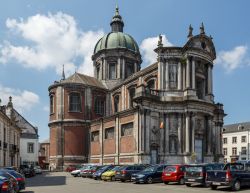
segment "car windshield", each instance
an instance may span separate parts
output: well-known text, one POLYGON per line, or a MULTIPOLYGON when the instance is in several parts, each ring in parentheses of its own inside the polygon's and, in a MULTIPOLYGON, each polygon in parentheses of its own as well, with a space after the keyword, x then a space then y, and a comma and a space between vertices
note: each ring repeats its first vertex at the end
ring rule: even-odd
POLYGON ((150 172, 153 172, 157 170, 158 167, 156 166, 151 166, 146 168, 142 171, 150 172))
POLYGON ((165 172, 176 172, 176 167, 173 166, 169 166, 165 168, 165 172))
POLYGON ((103 167, 99 170, 105 170, 109 168, 111 166, 108 165, 103 167))
POLYGON ((202 167, 200 166, 188 166, 187 168, 186 166, 186 171, 189 172, 202 172, 202 167))
POLYGON ((244 170, 244 165, 242 164, 227 164, 226 166, 225 164, 224 170, 226 170, 230 169, 232 171, 240 170, 244 170))
POLYGON ((121 166, 116 166, 110 171, 119 171, 121 168, 121 166))

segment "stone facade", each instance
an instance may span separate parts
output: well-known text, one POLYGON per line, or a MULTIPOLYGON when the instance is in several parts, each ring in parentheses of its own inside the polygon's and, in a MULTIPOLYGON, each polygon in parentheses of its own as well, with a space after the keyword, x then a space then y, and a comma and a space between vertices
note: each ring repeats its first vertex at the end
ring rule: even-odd
POLYGON ((122 32, 124 24, 117 8, 111 23, 111 31, 97 42, 92 58, 94 67, 94 78, 76 73, 65 80, 63 75, 62 80, 49 87, 50 95, 53 99, 50 120, 51 163, 58 165, 61 156, 65 162, 65 152, 68 147, 80 155, 85 155, 87 160, 79 159, 79 161, 88 161, 93 163, 112 164, 149 163, 183 163, 219 161, 222 157, 222 146, 220 136, 222 130, 224 114, 223 105, 214 102, 212 73, 213 69, 213 62, 216 57, 215 48, 212 39, 205 34, 204 25, 200 29, 200 34, 193 36, 191 25, 189 31, 187 43, 181 47, 164 47, 161 35, 155 52, 159 55, 155 60, 156 62, 141 70, 141 57, 138 46, 132 37, 122 32), (68 111, 68 101, 71 92, 80 92, 81 99, 79 104, 82 108, 74 113, 68 111), (65 136, 65 124, 68 124, 68 131, 72 133, 65 136), (75 141, 82 146, 74 146, 75 141), (71 141, 66 148, 66 141, 71 141), (67 91, 70 87, 71 91, 67 91))

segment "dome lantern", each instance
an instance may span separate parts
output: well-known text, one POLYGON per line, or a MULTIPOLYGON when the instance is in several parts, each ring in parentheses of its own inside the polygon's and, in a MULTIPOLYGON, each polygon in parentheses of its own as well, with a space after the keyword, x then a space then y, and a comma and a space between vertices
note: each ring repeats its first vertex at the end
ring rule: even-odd
POLYGON ((124 23, 120 14, 119 13, 119 9, 117 5, 116 8, 115 15, 114 15, 110 24, 112 32, 123 32, 124 23))

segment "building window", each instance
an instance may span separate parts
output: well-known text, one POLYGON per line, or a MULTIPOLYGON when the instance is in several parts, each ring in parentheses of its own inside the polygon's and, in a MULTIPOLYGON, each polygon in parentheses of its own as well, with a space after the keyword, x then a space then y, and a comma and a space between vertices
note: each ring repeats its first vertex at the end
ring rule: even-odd
POLYGON ((125 124, 121 125, 121 136, 128 136, 133 134, 133 122, 132 122, 125 124))
POLYGON ((91 134, 91 140, 92 142, 96 142, 99 141, 99 131, 93 131, 91 134))
POLYGON ((109 128, 105 129, 105 139, 113 139, 114 137, 114 127, 109 128))
POLYGON ((227 148, 223 148, 223 155, 226 156, 227 154, 227 148))
POLYGON ((246 136, 241 136, 241 142, 244 143, 246 142, 246 136))
POLYGON ((34 143, 27 143, 27 153, 34 153, 34 143))
POLYGON ((95 106, 94 104, 95 113, 98 115, 104 115, 104 103, 105 105, 104 99, 100 98, 101 97, 96 97, 95 100, 95 106))
POLYGON ((109 66, 109 79, 116 79, 116 64, 114 63, 110 63, 109 66))
POLYGON ((169 64, 169 87, 174 89, 175 88, 177 87, 177 65, 175 64, 169 64))
POLYGON ((134 72, 134 64, 130 63, 127 63, 126 66, 126 78, 133 74, 134 72))
POLYGON ((155 89, 155 80, 151 80, 147 82, 147 87, 150 91, 150 89, 155 89))
POLYGON ((241 155, 246 155, 247 154, 247 150, 246 147, 241 147, 241 155))
POLYGON ((237 148, 235 147, 233 148, 232 149, 232 155, 235 155, 233 156, 237 155, 237 148))
POLYGON ((135 95, 135 88, 131 88, 130 90, 129 88, 129 108, 132 108, 133 106, 133 99, 135 95))
POLYGON ((237 137, 232 137, 232 143, 237 143, 237 137))
POLYGON ((114 98, 114 111, 115 113, 119 111, 119 95, 116 95, 114 98))
POLYGON ((50 114, 53 114, 54 112, 54 97, 52 94, 50 97, 50 114))
POLYGON ((70 93, 69 98, 69 111, 74 112, 81 112, 81 102, 80 93, 70 93))
POLYGON ((227 138, 223 138, 223 144, 227 144, 227 138))

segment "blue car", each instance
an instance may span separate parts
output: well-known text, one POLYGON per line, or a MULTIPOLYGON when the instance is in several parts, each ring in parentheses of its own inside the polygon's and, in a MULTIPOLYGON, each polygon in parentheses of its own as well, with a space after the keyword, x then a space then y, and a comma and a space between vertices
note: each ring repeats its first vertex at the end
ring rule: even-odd
POLYGON ((8 173, 14 177, 15 177, 16 181, 17 180, 19 192, 21 190, 23 190, 25 189, 25 177, 21 174, 17 172, 14 170, 3 170, 8 173))
POLYGON ((7 178, 0 175, 0 193, 10 193, 14 192, 14 188, 10 180, 7 178))
POLYGON ((162 182, 162 173, 166 166, 168 165, 152 165, 137 173, 133 174, 132 173, 131 179, 133 182, 138 183, 146 183, 150 184, 156 182, 162 182))
POLYGON ((114 165, 108 165, 104 166, 96 171, 97 172, 93 173, 92 177, 94 177, 92 178, 96 180, 101 179, 101 175, 105 172, 114 168, 116 166, 114 165))

